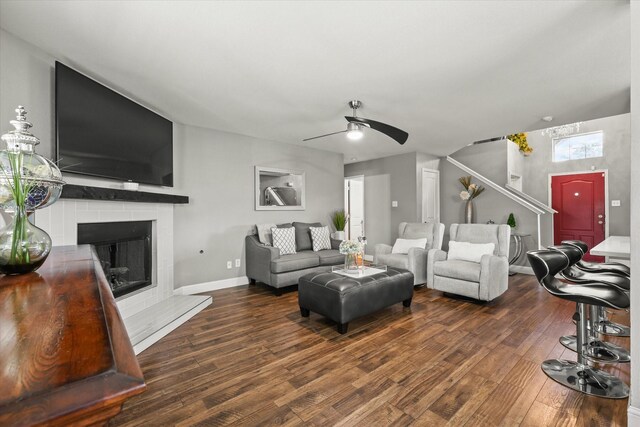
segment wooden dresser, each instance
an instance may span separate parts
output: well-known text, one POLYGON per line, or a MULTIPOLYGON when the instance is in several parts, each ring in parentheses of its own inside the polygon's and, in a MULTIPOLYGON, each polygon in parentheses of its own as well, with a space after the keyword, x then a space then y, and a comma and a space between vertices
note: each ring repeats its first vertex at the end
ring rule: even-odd
POLYGON ((55 247, 46 262, 37 272, 19 276, 0 276, 0 426, 29 425, 101 425, 120 412, 123 402, 132 396, 143 392, 146 386, 123 323, 97 257, 89 245, 55 247))

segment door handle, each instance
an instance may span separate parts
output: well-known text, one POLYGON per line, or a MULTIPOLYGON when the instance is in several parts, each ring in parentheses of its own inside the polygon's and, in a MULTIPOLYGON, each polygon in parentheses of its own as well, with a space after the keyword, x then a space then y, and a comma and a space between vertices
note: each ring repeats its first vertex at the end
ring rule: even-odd
POLYGON ((598 221, 598 224, 603 224, 603 221, 598 221))
POLYGON ((602 219, 603 217, 602 213, 601 215, 600 213, 598 216, 599 219, 602 219))

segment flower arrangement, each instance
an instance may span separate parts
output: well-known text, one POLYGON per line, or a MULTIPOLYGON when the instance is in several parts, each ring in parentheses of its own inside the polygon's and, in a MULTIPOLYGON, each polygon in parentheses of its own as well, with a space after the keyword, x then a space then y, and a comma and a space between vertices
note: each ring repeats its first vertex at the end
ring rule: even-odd
POLYGON ((527 137, 527 133, 519 133, 510 135, 506 137, 518 146, 520 151, 526 156, 530 155, 533 151, 533 148, 528 144, 527 137))
POLYGON ((356 240, 345 240, 340 243, 339 250, 341 254, 349 255, 361 253, 363 249, 363 244, 356 240))
POLYGON ((460 194, 460 198, 464 201, 472 200, 480 195, 485 189, 484 187, 475 184, 471 182, 472 180, 472 176, 467 176, 463 177, 459 177, 459 181, 462 185, 464 189, 460 194))

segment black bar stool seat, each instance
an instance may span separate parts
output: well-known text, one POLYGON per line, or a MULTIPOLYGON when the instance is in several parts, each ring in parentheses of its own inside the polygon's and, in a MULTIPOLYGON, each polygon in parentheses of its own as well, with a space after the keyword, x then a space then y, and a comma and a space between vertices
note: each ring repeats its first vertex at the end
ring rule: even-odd
MULTIPOLYGON (((599 263, 580 260, 576 265, 577 268, 589 272, 605 272, 630 277, 630 269, 628 266, 621 263, 613 262, 607 262, 599 263)), ((585 242, 578 240, 563 240, 560 244, 574 246, 578 248, 582 251, 583 255, 587 254, 589 248, 585 242)))

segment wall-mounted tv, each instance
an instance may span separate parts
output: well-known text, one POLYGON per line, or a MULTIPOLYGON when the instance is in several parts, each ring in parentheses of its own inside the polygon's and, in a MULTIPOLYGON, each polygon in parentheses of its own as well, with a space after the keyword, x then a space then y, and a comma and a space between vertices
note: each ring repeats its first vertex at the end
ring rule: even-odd
POLYGON ((56 157, 62 171, 80 174, 155 185, 173 186, 173 141, 172 122, 63 64, 56 62, 56 157))

